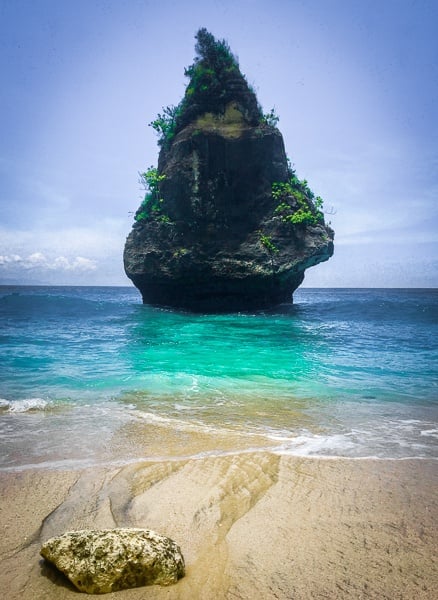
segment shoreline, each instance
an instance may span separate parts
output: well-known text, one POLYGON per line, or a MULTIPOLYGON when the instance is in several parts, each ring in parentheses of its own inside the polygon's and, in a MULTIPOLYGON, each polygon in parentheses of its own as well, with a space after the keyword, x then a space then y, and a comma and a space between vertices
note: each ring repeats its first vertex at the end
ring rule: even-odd
POLYGON ((436 460, 436 409, 430 406, 430 412, 414 421, 408 419, 409 414, 393 417, 392 430, 375 421, 380 429, 372 430, 372 421, 357 434, 354 423, 346 423, 342 431, 336 430, 327 420, 326 416, 321 417, 320 430, 303 422, 307 417, 294 407, 284 416, 293 424, 289 431, 280 429, 281 422, 275 430, 251 421, 258 418, 258 412, 233 415, 235 421, 230 424, 224 423, 198 421, 190 414, 177 419, 167 415, 163 417, 142 413, 141 407, 137 410, 128 405, 126 410, 118 411, 119 405, 111 412, 111 402, 106 402, 103 411, 100 404, 85 406, 90 411, 83 413, 79 404, 72 410, 27 410, 23 412, 0 411, 0 427, 3 433, 1 441, 0 473, 42 469, 79 470, 104 467, 117 468, 143 461, 147 457, 164 462, 175 460, 212 458, 242 453, 269 452, 277 455, 301 458, 314 457, 320 460, 436 460), (105 430, 99 429, 104 419, 105 430))
POLYGON ((96 462, 77 459, 69 461, 55 461, 25 464, 20 466, 0 467, 0 481, 3 475, 10 475, 35 472, 74 473, 92 470, 116 470, 141 465, 187 461, 192 460, 217 459, 250 454, 269 454, 294 460, 303 460, 359 462, 416 462, 437 463, 438 471, 438 457, 418 456, 396 457, 362 456, 348 456, 289 453, 267 447, 253 448, 213 452, 208 451, 204 453, 194 454, 183 454, 179 456, 173 456, 159 455, 155 457, 133 457, 125 460, 117 458, 96 459, 96 462))
POLYGON ((155 599, 203 600, 291 598, 321 598, 430 599, 438 583, 438 571, 434 556, 438 547, 438 501, 437 497, 438 467, 435 459, 386 459, 288 456, 267 451, 250 449, 213 456, 139 459, 126 465, 64 469, 38 468, 0 473, 1 576, 0 587, 6 600, 25 599, 70 600, 78 594, 59 576, 40 563, 39 549, 46 539, 72 529, 119 527, 146 527, 168 536, 179 543, 186 561, 187 575, 175 585, 167 588, 156 586, 128 590, 104 595, 118 600, 155 599))

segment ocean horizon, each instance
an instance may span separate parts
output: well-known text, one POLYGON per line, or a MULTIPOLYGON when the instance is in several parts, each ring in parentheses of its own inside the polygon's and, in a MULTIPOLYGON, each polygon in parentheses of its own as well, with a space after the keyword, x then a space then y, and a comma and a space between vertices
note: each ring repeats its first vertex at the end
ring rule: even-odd
POLYGON ((0 470, 15 470, 40 467, 57 468, 135 461, 158 457, 187 457, 258 450, 301 456, 399 459, 436 457, 438 402, 438 290, 433 288, 299 288, 294 295, 294 302, 263 311, 217 314, 197 314, 143 305, 137 289, 123 286, 0 286, 1 352, 0 401, 0 470))

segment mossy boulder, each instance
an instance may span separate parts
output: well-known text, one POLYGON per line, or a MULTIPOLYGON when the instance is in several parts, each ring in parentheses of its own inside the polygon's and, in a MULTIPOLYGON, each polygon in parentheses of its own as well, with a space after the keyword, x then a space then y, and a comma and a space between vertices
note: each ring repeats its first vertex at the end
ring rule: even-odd
POLYGON ((133 528, 120 528, 101 530, 83 530, 68 532, 60 536, 49 539, 41 548, 41 555, 65 575, 79 591, 91 594, 101 594, 131 588, 154 584, 165 585, 176 583, 178 579, 184 576, 185 569, 184 560, 179 547, 174 541, 150 530, 133 528))

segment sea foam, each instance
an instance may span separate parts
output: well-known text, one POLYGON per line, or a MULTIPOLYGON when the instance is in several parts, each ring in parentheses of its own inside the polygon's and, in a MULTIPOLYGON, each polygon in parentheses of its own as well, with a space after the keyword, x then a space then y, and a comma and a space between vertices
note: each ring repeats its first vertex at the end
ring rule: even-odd
POLYGON ((41 398, 25 398, 27 399, 16 400, 12 400, 0 399, 0 410, 7 412, 16 413, 23 413, 33 411, 39 411, 44 410, 49 406, 49 402, 41 398))

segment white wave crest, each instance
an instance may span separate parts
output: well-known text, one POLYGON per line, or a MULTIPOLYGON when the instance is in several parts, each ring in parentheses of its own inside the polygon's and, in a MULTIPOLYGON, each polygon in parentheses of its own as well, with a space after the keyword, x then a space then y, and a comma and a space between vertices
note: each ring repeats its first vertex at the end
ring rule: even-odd
POLYGON ((26 412, 44 410, 48 406, 49 402, 41 398, 26 398, 28 399, 16 400, 12 400, 0 399, 0 408, 8 412, 15 413, 22 413, 26 412))
MULTIPOLYGON (((276 449, 278 453, 299 456, 345 456, 354 455, 355 445, 350 439, 348 435, 338 434, 324 435, 312 434, 310 433, 284 439, 284 443, 276 449)), ((271 439, 281 440, 281 436, 276 436, 270 435, 271 439)))
POLYGON ((438 440, 438 429, 434 428, 435 429, 422 430, 420 434, 423 436, 437 438, 438 440))

